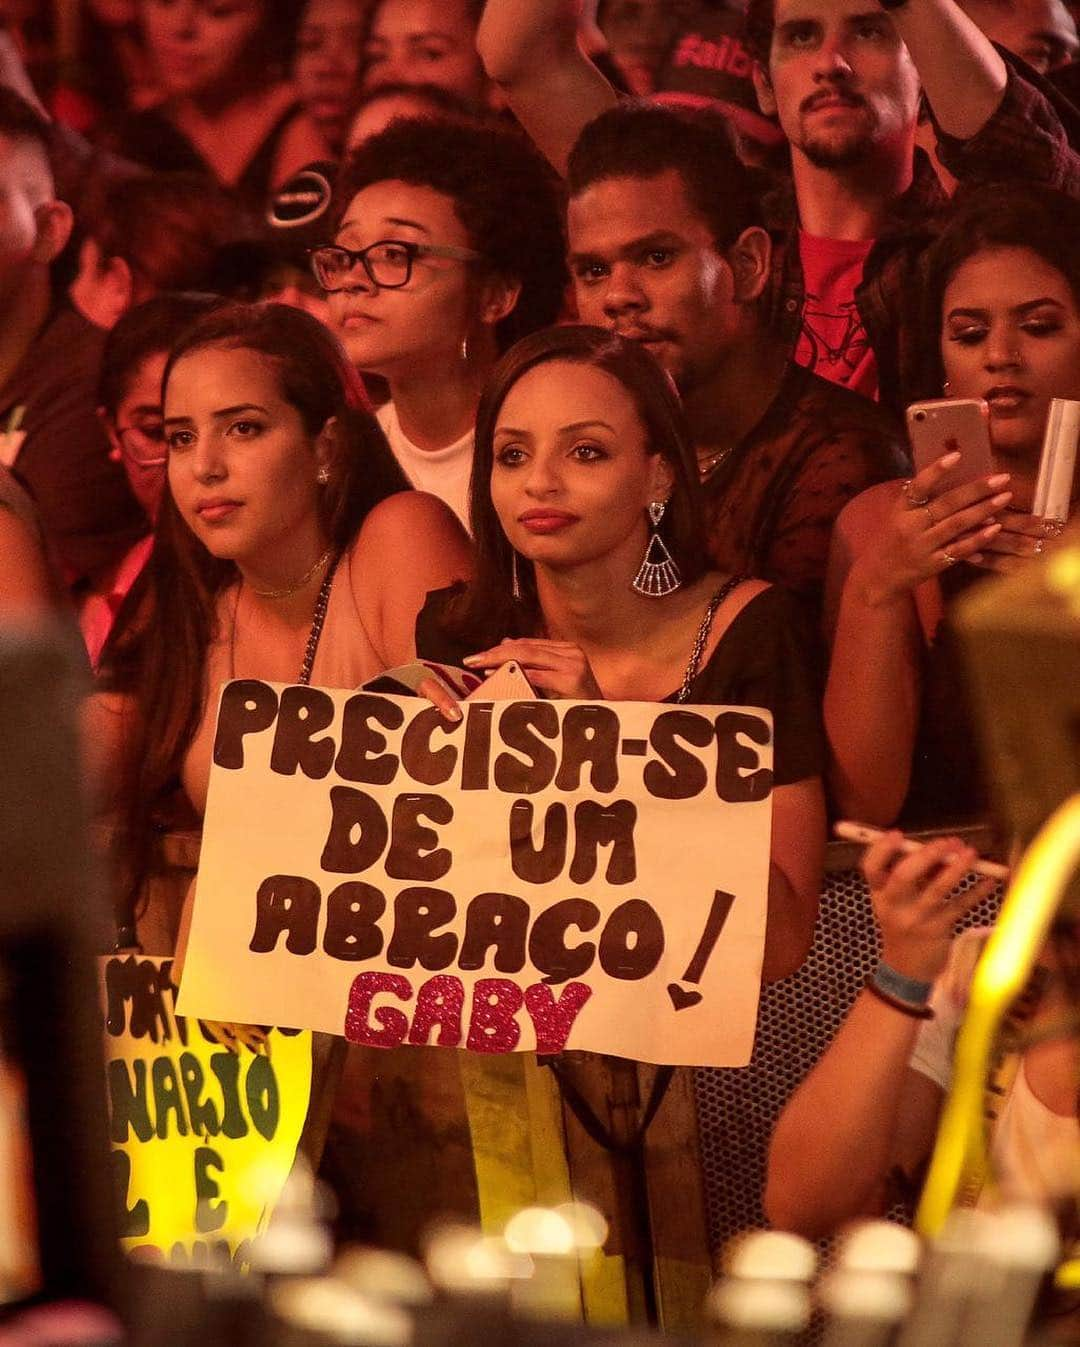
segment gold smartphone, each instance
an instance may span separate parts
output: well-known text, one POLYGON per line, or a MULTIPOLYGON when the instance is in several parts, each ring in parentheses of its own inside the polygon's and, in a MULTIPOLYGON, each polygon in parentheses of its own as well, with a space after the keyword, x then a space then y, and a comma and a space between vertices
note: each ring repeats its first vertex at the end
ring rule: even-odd
POLYGON ((976 478, 993 474, 995 470, 989 428, 989 408, 983 399, 937 399, 910 404, 906 413, 907 426, 916 472, 921 471, 943 455, 959 451, 962 459, 944 475, 935 495, 976 478))

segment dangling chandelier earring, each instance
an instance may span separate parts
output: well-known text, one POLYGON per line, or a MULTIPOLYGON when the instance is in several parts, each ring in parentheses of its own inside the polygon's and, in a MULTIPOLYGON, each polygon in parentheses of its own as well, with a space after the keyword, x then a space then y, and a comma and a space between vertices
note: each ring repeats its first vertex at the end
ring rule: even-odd
POLYGON ((516 550, 512 550, 511 556, 512 560, 511 567, 512 591, 512 597, 515 602, 519 602, 522 596, 521 593, 518 568, 518 559, 516 550))
POLYGON ((460 354, 462 362, 466 364, 468 363, 469 354, 468 343, 468 335, 467 333, 463 335, 460 346, 460 354))
POLYGON ((640 567, 632 583, 632 588, 641 594, 652 597, 665 597, 679 588, 682 582, 680 572, 658 529, 666 508, 667 501, 653 501, 646 507, 653 529, 640 567))

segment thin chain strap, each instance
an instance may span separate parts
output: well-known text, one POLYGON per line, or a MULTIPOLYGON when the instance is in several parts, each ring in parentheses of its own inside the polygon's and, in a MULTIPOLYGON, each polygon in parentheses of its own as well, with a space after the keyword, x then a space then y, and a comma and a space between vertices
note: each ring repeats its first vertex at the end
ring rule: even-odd
MULTIPOLYGON (((339 558, 335 558, 327 570, 320 587, 317 597, 303 659, 297 682, 302 685, 309 685, 318 648, 325 621, 332 584, 339 558)), ((230 635, 228 677, 235 680, 235 641, 241 591, 243 584, 242 578, 237 590, 230 635)))
POLYGON ((743 579, 742 575, 735 575, 726 580, 714 594, 710 600, 696 635, 680 689, 675 699, 677 703, 686 703, 689 699, 693 683, 698 674, 701 661, 715 615, 720 605, 743 579))
POLYGON ((304 657, 297 683, 303 685, 310 684, 315 659, 327 612, 331 589, 337 565, 336 557, 331 563, 323 579, 316 601, 311 627, 305 649, 304 657))

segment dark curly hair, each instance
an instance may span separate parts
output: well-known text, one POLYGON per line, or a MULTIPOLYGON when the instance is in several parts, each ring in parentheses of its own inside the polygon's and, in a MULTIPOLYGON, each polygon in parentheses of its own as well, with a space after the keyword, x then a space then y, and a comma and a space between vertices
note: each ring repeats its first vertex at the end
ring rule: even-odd
POLYGON ((920 372, 918 393, 922 396, 937 396, 943 381, 940 341, 945 290, 963 263, 980 252, 1003 248, 1027 248, 1064 276, 1080 311, 1080 250, 1076 249, 1080 232, 1080 201, 1047 187, 985 184, 958 192, 942 222, 941 232, 925 256, 925 284, 921 298, 922 319, 919 330, 933 335, 924 345, 926 357, 920 372))
POLYGON ((710 229, 718 249, 730 247, 747 228, 764 225, 761 202, 764 179, 740 160, 733 130, 724 115, 715 110, 664 107, 645 101, 625 101, 599 115, 584 127, 569 156, 567 176, 569 195, 574 198, 595 182, 617 177, 650 178, 673 169, 680 174, 690 200, 710 229))
POLYGON ((490 273, 520 284, 521 291, 514 309, 496 325, 495 333, 500 353, 521 337, 557 320, 568 280, 559 188, 552 170, 528 142, 512 130, 425 118, 395 119, 384 131, 360 145, 343 163, 335 188, 331 224, 336 231, 351 200, 360 190, 380 181, 399 180, 415 186, 428 187, 450 198, 473 247, 490 273))

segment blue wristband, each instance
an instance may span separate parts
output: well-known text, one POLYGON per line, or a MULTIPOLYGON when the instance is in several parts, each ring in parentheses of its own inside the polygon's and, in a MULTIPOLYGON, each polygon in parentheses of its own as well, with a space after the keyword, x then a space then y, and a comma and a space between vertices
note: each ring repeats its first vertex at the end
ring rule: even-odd
POLYGON ((878 965, 871 980, 880 990, 888 995, 912 1005, 922 1007, 928 1003, 933 984, 906 976, 882 961, 878 965))

